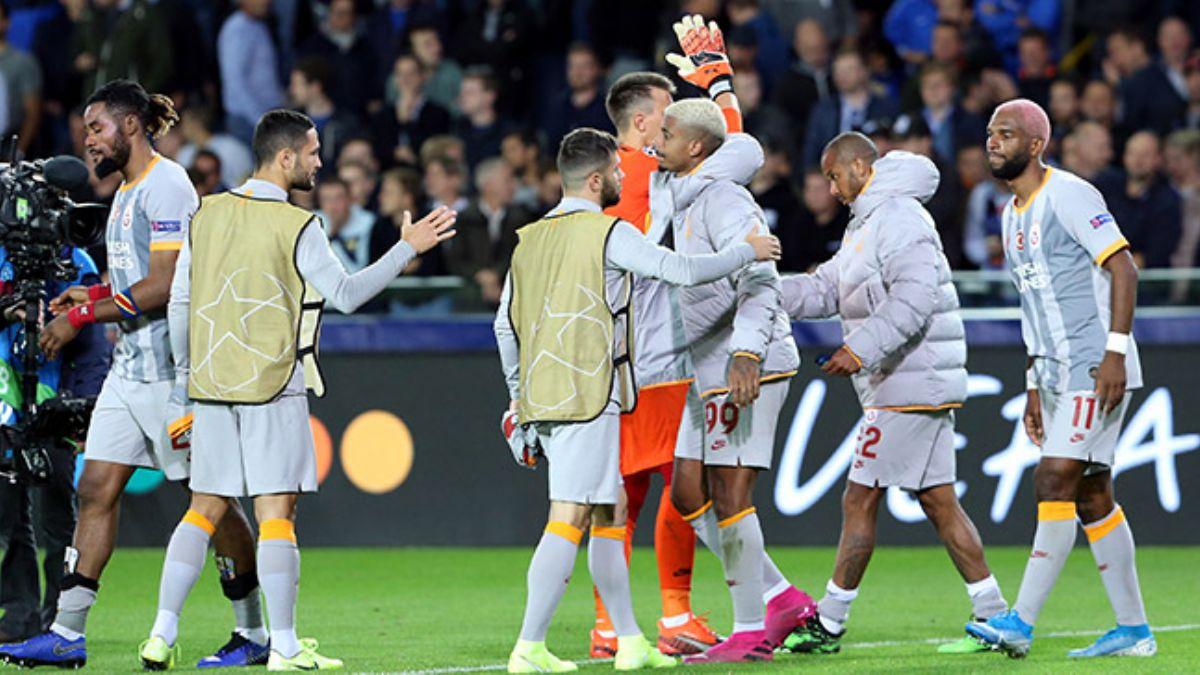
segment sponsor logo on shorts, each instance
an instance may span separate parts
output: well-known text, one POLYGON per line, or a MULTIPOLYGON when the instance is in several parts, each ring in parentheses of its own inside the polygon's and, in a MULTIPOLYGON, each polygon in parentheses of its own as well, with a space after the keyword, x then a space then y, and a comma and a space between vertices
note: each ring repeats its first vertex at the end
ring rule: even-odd
POLYGON ((1076 432, 1070 437, 1069 442, 1073 444, 1078 443, 1084 441, 1086 437, 1084 433, 1076 432))
POLYGON ((723 439, 718 439, 711 444, 710 450, 714 452, 719 451, 723 449, 727 446, 727 442, 723 439))

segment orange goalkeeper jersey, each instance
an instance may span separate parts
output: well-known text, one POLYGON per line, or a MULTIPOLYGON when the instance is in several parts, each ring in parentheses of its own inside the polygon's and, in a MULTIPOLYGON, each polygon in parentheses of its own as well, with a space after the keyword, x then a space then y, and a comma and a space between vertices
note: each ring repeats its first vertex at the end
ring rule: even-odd
POLYGON ((650 178, 652 173, 658 170, 658 160, 641 148, 636 148, 622 144, 618 150, 621 170, 624 174, 620 202, 604 211, 608 215, 621 218, 639 228, 644 233, 648 231, 650 223, 650 178))

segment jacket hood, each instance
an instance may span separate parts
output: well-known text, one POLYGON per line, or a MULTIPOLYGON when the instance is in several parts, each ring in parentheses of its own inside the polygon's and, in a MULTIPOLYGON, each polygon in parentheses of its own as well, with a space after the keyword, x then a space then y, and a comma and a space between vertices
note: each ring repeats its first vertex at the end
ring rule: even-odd
POLYGON ((866 187, 854 201, 851 208, 853 216, 857 219, 864 218, 880 205, 890 199, 906 197, 916 199, 922 203, 928 201, 935 193, 940 180, 940 174, 935 164, 927 157, 903 151, 891 151, 873 164, 873 175, 866 187))

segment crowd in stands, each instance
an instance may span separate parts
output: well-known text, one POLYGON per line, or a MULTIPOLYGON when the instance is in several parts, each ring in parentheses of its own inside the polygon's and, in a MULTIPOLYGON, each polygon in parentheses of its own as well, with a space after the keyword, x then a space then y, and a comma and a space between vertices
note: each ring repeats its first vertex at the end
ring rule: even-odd
MULTIPOLYGON (((0 3, 0 128, 30 157, 82 152, 81 104, 98 83, 125 76, 174 99, 183 119, 156 147, 185 166, 201 195, 236 187, 254 167, 248 147, 255 119, 282 105, 306 112, 318 126, 324 163, 317 190, 293 198, 317 210, 342 262, 351 271, 367 265, 396 240, 404 211, 419 213, 443 203, 459 210, 458 238, 413 263, 413 276, 459 275, 473 292, 458 308, 495 306, 518 229, 545 211, 560 195, 553 160, 560 138, 579 125, 613 130, 603 105, 608 83, 632 70, 668 71, 662 56, 678 48, 670 25, 683 14, 703 14, 723 25, 746 129, 763 143, 767 160, 750 186, 785 246, 782 271, 806 271, 836 251, 849 215, 831 196, 817 165, 823 144, 842 131, 862 130, 884 150, 902 149, 930 156, 941 169, 942 183, 929 205, 951 264, 958 269, 1000 268, 999 213, 1010 196, 986 168, 985 125, 995 104, 1021 95, 1037 101, 1049 111, 1054 129, 1048 160, 1091 181, 1101 190, 1143 267, 1196 267, 1200 227, 1200 2, 1179 0, 537 0, 8 0, 0 3)), ((449 302, 429 300, 391 307, 393 311, 448 311, 449 302)), ((119 176, 91 185, 101 201, 113 193, 119 176)), ((700 94, 680 80, 680 96, 700 94)))

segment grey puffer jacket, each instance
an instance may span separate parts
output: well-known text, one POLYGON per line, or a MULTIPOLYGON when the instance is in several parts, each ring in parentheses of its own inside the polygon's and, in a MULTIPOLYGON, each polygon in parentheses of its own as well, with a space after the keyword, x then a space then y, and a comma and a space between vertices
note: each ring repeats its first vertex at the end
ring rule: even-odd
POLYGON ((925 157, 895 150, 874 163, 872 179, 851 206, 851 219, 838 254, 809 274, 787 277, 782 280, 782 305, 793 319, 810 319, 841 315, 845 344, 863 364, 852 379, 862 407, 918 411, 959 407, 966 398, 966 346, 958 299, 934 221, 921 204, 934 194, 940 178, 935 165, 925 157))

